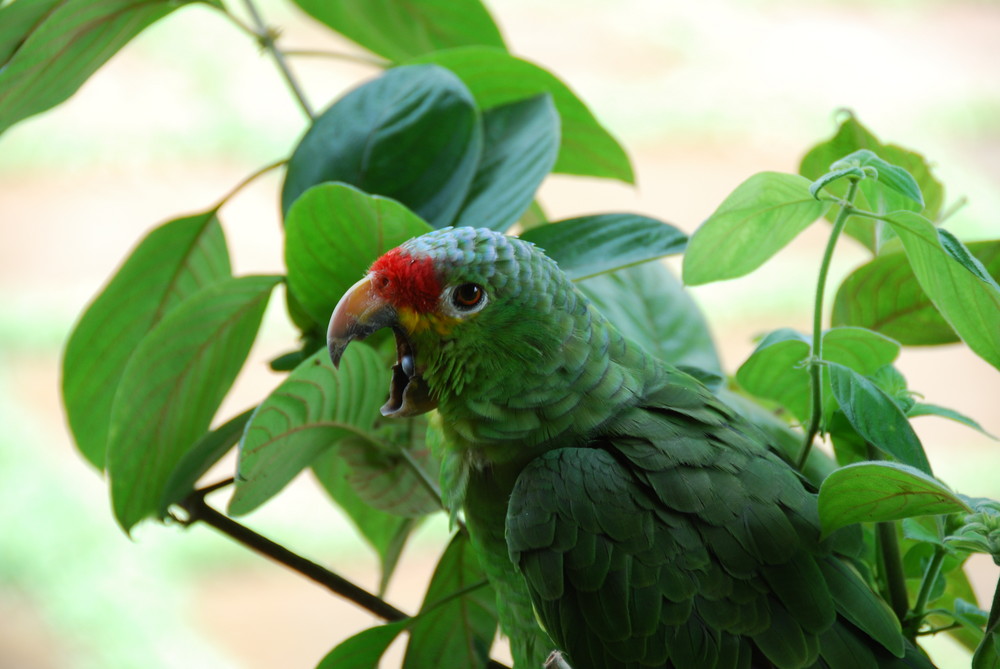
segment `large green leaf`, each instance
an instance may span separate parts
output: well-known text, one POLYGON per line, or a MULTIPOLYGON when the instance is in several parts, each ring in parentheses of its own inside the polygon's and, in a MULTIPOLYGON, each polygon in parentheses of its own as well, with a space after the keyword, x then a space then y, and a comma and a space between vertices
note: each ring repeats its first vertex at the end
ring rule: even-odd
POLYGON ((409 239, 432 230, 426 223, 400 203, 383 197, 369 195, 345 184, 324 184, 311 189, 299 199, 288 213, 286 222, 285 259, 288 270, 289 290, 301 306, 317 323, 326 324, 340 297, 363 276, 373 261, 385 252, 409 239))
POLYGON ((752 176, 737 187, 708 219, 701 224, 690 239, 684 259, 682 278, 686 285, 696 285, 743 276, 760 266, 824 213, 829 205, 814 198, 809 194, 809 181, 802 176, 772 172, 762 172, 752 176))
POLYGON ((17 48, 0 70, 0 133, 18 121, 48 109, 66 100, 98 69, 129 41, 147 27, 179 7, 191 2, 183 0, 64 0, 50 9, 41 3, 18 1, 0 11, 0 22, 18 25, 28 29, 27 34, 12 38, 7 27, 0 29, 0 53, 17 48))
POLYGON ((577 280, 682 252, 687 242, 687 235, 671 225, 645 216, 633 214, 602 214, 576 218, 533 228, 521 235, 522 239, 532 242, 543 249, 571 279, 577 280))
POLYGON ((254 410, 248 409, 200 438, 182 457, 168 479, 160 504, 160 516, 165 517, 170 505, 180 502, 194 490, 198 480, 237 444, 254 410))
MULTIPOLYGON (((959 338, 937 310, 918 282, 906 254, 900 251, 880 255, 851 273, 839 287, 832 309, 833 325, 854 325, 878 331, 897 340, 904 345, 934 345, 958 342, 959 338)), ((969 252, 980 261, 994 280, 1000 281, 1000 240, 968 243, 969 252)))
MULTIPOLYGON (((931 220, 939 217, 944 198, 944 186, 931 174, 930 166, 922 155, 892 144, 885 145, 853 116, 849 115, 841 124, 834 136, 811 149, 802 159, 799 172, 808 179, 815 180, 827 173, 833 163, 861 149, 870 150, 885 162, 903 169, 915 180, 924 200, 923 207, 911 199, 873 179, 862 180, 855 204, 859 208, 881 213, 903 210, 923 211, 931 220)), ((884 224, 852 216, 847 222, 845 232, 876 252, 887 235, 884 224)), ((846 193, 847 183, 842 180, 829 186, 827 190, 836 197, 843 197, 846 193)), ((832 221, 838 210, 833 210, 826 215, 832 221)))
POLYGON ((650 353, 671 364, 700 368, 721 375, 721 366, 705 319, 697 305, 670 270, 663 263, 651 262, 581 280, 577 285, 625 336, 639 343, 650 353))
POLYGON ((945 231, 935 228, 931 222, 919 215, 908 212, 896 212, 886 219, 900 239, 914 274, 924 292, 944 318, 974 352, 995 367, 1000 368, 1000 286, 989 274, 984 266, 956 239, 945 231))
MULTIPOLYGON (((753 395, 774 401, 785 408, 802 423, 807 423, 811 417, 810 398, 810 377, 806 364, 812 348, 810 338, 791 329, 783 328, 770 333, 761 340, 754 352, 737 371, 736 378, 739 384, 753 395)), ((894 361, 900 348, 897 343, 879 334, 859 328, 837 327, 823 332, 823 359, 846 366, 861 374, 867 375, 894 361)), ((824 423, 837 406, 830 386, 829 373, 823 368, 824 423)))
POLYGON ((23 43, 39 26, 50 12, 59 4, 62 0, 19 0, 0 7, 0 66, 4 65, 23 43))
POLYGON ((874 522, 896 520, 909 517, 957 512, 971 512, 970 508, 944 484, 918 469, 902 464, 886 462, 865 462, 846 466, 833 472, 824 480, 819 493, 819 514, 824 533, 828 534, 841 527, 859 522, 874 522))
POLYGON ((318 20, 365 48, 392 61, 398 62, 423 54, 453 47, 478 45, 505 48, 501 35, 485 6, 478 0, 423 0, 416 2, 405 0, 293 0, 304 10, 318 20))
POLYGON ((442 509, 441 493, 437 482, 441 466, 427 446, 425 439, 426 424, 423 419, 417 418, 404 421, 386 420, 375 433, 376 439, 366 439, 356 436, 347 437, 339 446, 340 454, 350 466, 351 471, 348 479, 358 496, 375 508, 398 516, 419 518, 442 509))
POLYGON ((453 539, 441 557, 427 590, 421 610, 410 625, 410 638, 403 664, 403 669, 423 669, 429 667, 447 667, 451 669, 479 669, 486 665, 497 624, 494 590, 490 588, 467 535, 459 533, 453 539))
POLYGON ((921 443, 901 408, 888 394, 869 379, 850 368, 836 363, 826 363, 826 367, 829 372, 832 392, 845 416, 856 431, 865 441, 902 462, 930 475, 931 469, 921 443))
POLYGON ((410 63, 434 63, 450 69, 463 81, 472 93, 480 109, 486 110, 546 93, 551 95, 561 120, 561 145, 554 172, 618 179, 630 183, 634 183, 634 175, 627 155, 620 145, 597 120, 583 102, 561 81, 545 69, 513 56, 501 49, 485 47, 462 47, 426 54, 414 59, 410 63))
POLYGON ((375 550, 380 560, 382 574, 380 580, 379 595, 384 594, 391 576, 397 564, 408 537, 419 522, 418 518, 408 518, 384 512, 364 501, 355 491, 350 480, 351 472, 350 467, 335 447, 324 451, 312 461, 312 469, 317 479, 336 504, 344 511, 360 533, 375 550))
POLYGON ((159 512, 161 499, 170 477, 184 455, 207 430, 213 416, 247 357, 272 289, 279 281, 279 277, 252 276, 225 280, 207 287, 172 310, 139 344, 125 368, 111 411, 107 466, 115 515, 126 532, 142 519, 159 512))
POLYGON ((89 461, 99 468, 104 466, 112 401, 127 362, 143 337, 173 308, 205 287, 230 276, 230 263, 223 232, 213 211, 167 222, 148 234, 84 313, 71 334, 64 353, 62 373, 62 390, 68 421, 78 448, 89 461))
POLYGON ((783 328, 769 333, 761 339, 755 350, 737 370, 736 379, 740 386, 754 396, 774 401, 802 423, 808 422, 810 414, 809 391, 810 378, 806 363, 811 351, 810 337, 789 328, 783 328))
POLYGON ((375 626, 364 630, 342 642, 328 653, 317 665, 316 669, 371 669, 378 666, 382 656, 399 634, 404 631, 409 623, 409 619, 393 622, 375 626))
POLYGON ((373 439, 373 427, 379 415, 378 407, 384 401, 387 372, 383 360, 369 345, 357 344, 347 348, 339 370, 334 368, 327 351, 321 350, 304 361, 262 402, 249 423, 240 444, 236 490, 229 504, 229 513, 236 515, 248 513, 275 495, 319 455, 350 434, 373 439))
POLYGON ((550 95, 544 94, 530 99, 493 108, 483 114, 484 148, 469 195, 454 223, 455 226, 485 227, 502 232, 513 225, 530 206, 538 188, 555 163, 560 140, 559 118, 550 95))
POLYGON ((337 181, 354 185, 366 192, 398 200, 437 228, 450 224, 468 195, 482 151, 482 126, 476 104, 466 86, 447 69, 433 65, 397 67, 350 92, 317 117, 296 148, 289 162, 282 193, 282 209, 286 214, 296 199, 311 187, 323 182, 337 181))

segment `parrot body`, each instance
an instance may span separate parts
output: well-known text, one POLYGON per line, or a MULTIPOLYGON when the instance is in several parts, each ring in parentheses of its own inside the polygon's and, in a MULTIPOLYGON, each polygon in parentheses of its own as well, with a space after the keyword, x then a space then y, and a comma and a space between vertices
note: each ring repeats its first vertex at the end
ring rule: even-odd
POLYGON ((540 250, 525 242, 487 230, 460 228, 435 231, 414 239, 381 257, 339 303, 330 322, 329 343, 335 363, 349 342, 384 326, 394 329, 399 356, 383 415, 406 416, 437 408, 444 437, 442 490, 449 504, 462 505, 471 539, 497 595, 501 628, 510 638, 516 666, 538 667, 557 646, 575 669, 662 667, 678 668, 829 667, 836 669, 933 666, 902 636, 897 618, 839 554, 851 541, 840 532, 821 542, 815 494, 794 470, 768 449, 765 438, 692 377, 652 357, 617 331, 540 250))

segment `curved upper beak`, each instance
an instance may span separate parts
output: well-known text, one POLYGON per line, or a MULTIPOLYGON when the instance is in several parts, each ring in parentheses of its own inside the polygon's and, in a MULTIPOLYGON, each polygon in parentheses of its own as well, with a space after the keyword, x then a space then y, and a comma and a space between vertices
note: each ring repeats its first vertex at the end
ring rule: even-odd
POLYGON ((387 302, 377 294, 372 283, 372 275, 367 275, 351 287, 341 298, 333 312, 329 325, 327 339, 328 347, 333 364, 337 367, 344 352, 351 341, 363 339, 380 329, 397 324, 396 310, 387 302))

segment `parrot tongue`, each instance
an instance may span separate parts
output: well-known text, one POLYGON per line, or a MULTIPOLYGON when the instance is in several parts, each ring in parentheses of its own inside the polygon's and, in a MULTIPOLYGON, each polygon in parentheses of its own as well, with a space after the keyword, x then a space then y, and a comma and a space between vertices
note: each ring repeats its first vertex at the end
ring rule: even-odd
POLYGON ((393 366, 388 401, 379 409, 384 417, 405 417, 424 413, 436 407, 436 403, 432 397, 424 380, 416 370, 414 350, 403 332, 398 328, 393 328, 397 346, 397 363, 393 366))

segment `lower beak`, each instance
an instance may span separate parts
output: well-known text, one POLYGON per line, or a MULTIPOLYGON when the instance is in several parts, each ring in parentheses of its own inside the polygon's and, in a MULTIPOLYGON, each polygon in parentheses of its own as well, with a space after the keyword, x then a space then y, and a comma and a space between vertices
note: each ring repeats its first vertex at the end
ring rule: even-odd
POLYGON ((327 339, 329 352, 334 365, 339 367, 340 360, 351 341, 363 339, 380 329, 388 327, 392 329, 396 339, 397 361, 392 370, 388 400, 381 409, 382 416, 403 417, 417 415, 435 408, 436 403, 415 363, 415 352, 404 329, 399 322, 397 310, 376 292, 371 276, 366 276, 349 289, 336 306, 330 320, 327 339))
POLYGON ((375 292, 371 276, 366 276, 351 287, 339 301, 331 317, 327 338, 328 348, 334 365, 338 366, 344 352, 351 341, 363 339, 380 329, 397 324, 397 315, 394 308, 375 292))

